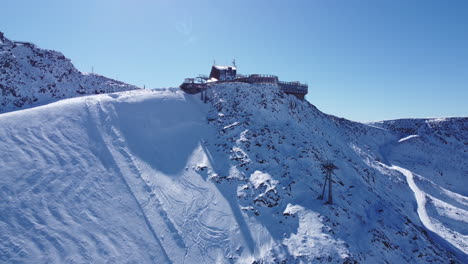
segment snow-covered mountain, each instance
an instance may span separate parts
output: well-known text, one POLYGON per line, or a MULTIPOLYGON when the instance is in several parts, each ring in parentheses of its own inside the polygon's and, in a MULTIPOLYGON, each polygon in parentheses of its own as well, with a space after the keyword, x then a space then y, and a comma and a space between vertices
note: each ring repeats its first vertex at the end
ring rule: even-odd
POLYGON ((138 263, 464 263, 468 261, 467 200, 468 118, 398 120, 369 124, 357 123, 325 114, 309 103, 283 93, 277 86, 229 83, 210 86, 209 99, 205 105, 198 95, 188 95, 178 89, 139 90, 67 99, 44 106, 0 114, 0 262, 69 263, 133 262, 138 263), (338 168, 333 176, 333 205, 317 199, 322 193, 324 178, 320 165, 330 159, 338 168))
POLYGON ((13 41, 6 38, 2 32, 0 32, 0 113, 31 106, 41 105, 62 99, 91 94, 96 94, 138 89, 138 87, 114 80, 95 74, 89 74, 78 71, 72 64, 69 59, 59 52, 37 48, 33 43, 13 41))

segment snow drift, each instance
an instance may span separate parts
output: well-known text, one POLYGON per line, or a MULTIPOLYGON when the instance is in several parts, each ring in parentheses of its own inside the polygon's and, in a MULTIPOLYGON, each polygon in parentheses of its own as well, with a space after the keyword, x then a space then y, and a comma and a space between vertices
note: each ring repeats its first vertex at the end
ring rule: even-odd
POLYGON ((44 106, 0 114, 0 212, 0 261, 5 262, 61 263, 66 262, 210 263, 454 263, 467 261, 466 214, 468 209, 466 189, 467 149, 466 118, 443 120, 427 129, 416 124, 435 124, 437 120, 408 120, 409 131, 395 121, 366 125, 326 115, 307 102, 285 94, 277 86, 232 83, 212 86, 208 92, 210 100, 205 105, 197 95, 187 95, 178 89, 140 90, 67 99, 44 106), (330 159, 339 167, 334 176, 334 205, 327 205, 319 199, 324 177, 319 165, 330 159))

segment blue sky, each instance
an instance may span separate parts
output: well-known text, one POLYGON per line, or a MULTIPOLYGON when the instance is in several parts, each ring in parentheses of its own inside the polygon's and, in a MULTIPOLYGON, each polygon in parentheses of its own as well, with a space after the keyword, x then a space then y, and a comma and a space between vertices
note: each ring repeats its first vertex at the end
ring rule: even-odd
POLYGON ((468 116, 468 1, 460 0, 441 1, 359 0, 296 1, 260 0, 219 1, 139 0, 88 0, 74 1, 52 0, 3 0, 0 9, 0 30, 10 39, 34 42, 43 48, 59 50, 69 57, 79 70, 89 72, 93 66, 96 73, 148 88, 178 86, 184 78, 201 73, 208 74, 214 58, 218 64, 228 64, 235 58, 240 73, 266 73, 278 75, 282 80, 291 81, 298 80, 309 84, 308 100, 324 112, 358 121, 368 121, 412 117, 468 116))

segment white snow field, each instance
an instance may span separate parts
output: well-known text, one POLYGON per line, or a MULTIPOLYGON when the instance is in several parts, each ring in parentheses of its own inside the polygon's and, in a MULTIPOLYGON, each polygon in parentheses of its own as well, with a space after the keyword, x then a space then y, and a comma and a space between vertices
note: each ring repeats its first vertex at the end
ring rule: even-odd
POLYGON ((0 262, 5 263, 467 263, 467 124, 467 119, 388 121, 366 125, 326 115, 307 102, 285 94, 276 85, 229 84, 212 85, 208 92, 210 99, 205 105, 197 95, 188 95, 176 88, 150 91, 140 90, 67 99, 44 106, 0 114, 0 262), (322 190, 324 177, 319 165, 331 159, 339 168, 333 176, 333 206, 317 199, 322 190))

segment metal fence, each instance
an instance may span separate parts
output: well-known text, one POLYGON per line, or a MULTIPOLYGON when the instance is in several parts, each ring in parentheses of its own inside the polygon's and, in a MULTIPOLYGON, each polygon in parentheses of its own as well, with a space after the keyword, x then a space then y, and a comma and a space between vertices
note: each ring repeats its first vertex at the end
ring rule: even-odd
POLYGON ((308 92, 308 85, 297 82, 285 82, 279 81, 278 84, 285 92, 294 93, 307 94, 308 92))

